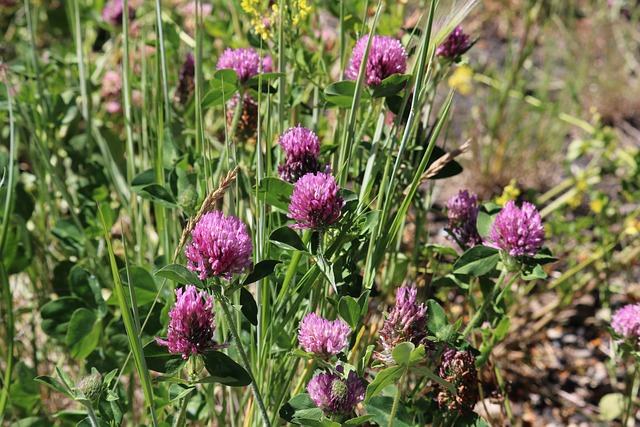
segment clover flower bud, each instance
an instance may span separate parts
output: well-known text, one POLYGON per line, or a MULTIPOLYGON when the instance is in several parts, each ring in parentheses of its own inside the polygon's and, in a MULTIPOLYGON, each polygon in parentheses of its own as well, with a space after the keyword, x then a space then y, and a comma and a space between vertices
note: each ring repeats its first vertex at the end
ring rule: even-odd
POLYGON ((178 83, 174 95, 174 100, 179 103, 185 104, 189 98, 193 95, 195 88, 195 60, 193 55, 189 52, 187 53, 185 61, 182 66, 180 71, 178 83))
POLYGON ((417 288, 404 286, 397 290, 396 304, 389 313, 380 332, 380 340, 384 351, 374 353, 374 357, 384 363, 389 364, 393 362, 392 355, 393 349, 399 344, 403 342, 410 342, 417 346, 422 344, 427 349, 431 347, 431 343, 426 338, 428 334, 426 326, 428 320, 427 307, 423 304, 416 303, 417 292, 417 288))
POLYGON ((320 146, 319 140, 316 134, 311 130, 301 126, 291 128, 283 133, 279 139, 279 143, 286 153, 286 157, 284 163, 278 167, 280 178, 288 182, 294 183, 307 173, 315 173, 320 171, 321 167, 318 161, 320 146))
POLYGON ((464 413, 471 411, 478 400, 478 380, 477 371, 475 365, 475 356, 469 351, 458 351, 454 349, 448 349, 443 353, 439 373, 440 378, 452 384, 456 390, 455 394, 451 393, 448 389, 439 385, 437 386, 438 392, 436 399, 440 409, 444 409, 464 413))
POLYGON ((441 57, 455 60, 471 48, 472 44, 468 35, 464 33, 461 27, 457 26, 440 46, 436 50, 436 55, 441 57))
POLYGON ((77 388, 79 390, 83 393, 87 400, 91 402, 97 401, 102 391, 103 377, 98 373, 96 372, 87 376, 86 376, 78 383, 77 388))
POLYGON ((449 228, 457 241, 463 249, 468 247, 472 247, 482 243, 482 239, 478 233, 476 224, 478 213, 480 209, 477 202, 477 195, 474 193, 470 193, 466 190, 462 190, 457 194, 452 196, 446 204, 448 210, 447 214, 449 221, 449 228))
MULTIPOLYGON (((258 104, 254 98, 246 93, 243 95, 242 109, 236 128, 236 135, 242 139, 247 140, 255 137, 257 133, 258 115, 259 109, 258 104)), ((233 125, 233 121, 238 107, 240 96, 236 93, 228 102, 226 108, 226 115, 227 125, 229 128, 233 125)))

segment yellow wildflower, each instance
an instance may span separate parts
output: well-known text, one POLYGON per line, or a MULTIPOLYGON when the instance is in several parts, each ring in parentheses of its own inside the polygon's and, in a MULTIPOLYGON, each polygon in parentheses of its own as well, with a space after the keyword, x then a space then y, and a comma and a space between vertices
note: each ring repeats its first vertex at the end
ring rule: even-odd
POLYGON ((629 219, 624 230, 624 233, 633 236, 640 234, 640 220, 637 218, 633 219, 629 219))
POLYGON ((264 18, 261 5, 262 1, 260 0, 241 0, 241 7, 245 12, 251 16, 250 22, 254 28, 255 33, 262 37, 263 40, 266 40, 271 37, 271 33, 269 29, 264 23, 263 18, 264 18))
POLYGON ((450 88, 457 90, 460 94, 465 95, 469 94, 472 89, 472 79, 473 73, 472 69, 468 66, 462 65, 455 70, 448 80, 448 84, 450 88))
POLYGON ((599 198, 595 199, 590 202, 590 208, 593 213, 598 214, 602 213, 602 211, 605 205, 605 201, 603 199, 599 198))
POLYGON ((578 191, 567 200, 567 202, 568 206, 572 209, 576 209, 577 208, 582 204, 583 194, 582 192, 578 191))
POLYGON ((519 188, 517 187, 517 183, 515 179, 512 179, 508 186, 504 187, 502 195, 496 199, 496 203, 503 206, 510 200, 515 200, 519 196, 521 192, 519 188))
POLYGON ((241 7, 246 13, 253 14, 258 14, 258 12, 259 0, 242 0, 241 3, 241 7))
POLYGON ((294 15, 292 20, 294 25, 298 25, 300 19, 305 20, 308 16, 311 11, 312 11, 312 7, 308 4, 307 0, 293 0, 292 4, 295 10, 297 10, 298 15, 294 15))
POLYGON ((258 35, 264 40, 266 40, 271 37, 271 33, 264 23, 262 19, 258 17, 251 18, 251 22, 257 35, 258 35))

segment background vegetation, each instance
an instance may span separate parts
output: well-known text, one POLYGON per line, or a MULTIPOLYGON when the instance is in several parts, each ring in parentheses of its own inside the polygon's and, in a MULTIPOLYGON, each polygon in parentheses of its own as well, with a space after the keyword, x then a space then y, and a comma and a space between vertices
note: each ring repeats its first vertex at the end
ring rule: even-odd
MULTIPOLYGON (((422 302, 432 299, 444 312, 443 323, 463 330, 490 294, 480 277, 496 282, 497 271, 472 274, 465 284, 455 272, 462 250, 447 237, 444 203, 461 189, 475 191, 484 202, 531 201, 539 207, 546 233, 545 243, 555 259, 533 281, 517 278, 486 328, 479 324, 466 338, 482 357, 478 368, 482 394, 475 410, 490 425, 633 425, 638 392, 633 363, 616 356, 616 345, 608 330, 612 309, 640 299, 640 97, 640 9, 635 0, 581 1, 486 0, 475 5, 467 17, 450 13, 465 8, 465 1, 441 1, 435 11, 433 37, 427 37, 431 2, 279 2, 215 1, 199 9, 187 1, 129 1, 136 15, 116 26, 103 20, 103 0, 0 1, 0 78, 1 262, 2 320, 0 355, 3 378, 0 405, 4 425, 88 425, 85 405, 34 380, 37 376, 65 377, 74 384, 96 369, 105 379, 100 415, 118 425, 152 425, 149 408, 155 408, 158 425, 173 423, 183 401, 189 425, 263 425, 251 387, 230 387, 218 381, 179 390, 146 367, 142 347, 166 333, 175 287, 191 278, 175 265, 185 265, 183 231, 208 194, 237 166, 237 176, 215 207, 248 223, 255 246, 253 261, 282 261, 262 264, 265 274, 231 295, 233 314, 273 424, 286 424, 277 411, 304 389, 317 364, 296 351, 299 320, 315 309, 332 318, 351 313, 352 339, 346 361, 373 382, 378 374, 367 362, 399 285, 416 285, 422 302), (279 134, 298 123, 315 130, 321 141, 321 158, 332 167, 347 199, 345 220, 314 249, 313 232, 291 235, 286 214, 291 187, 274 178, 285 155, 277 144, 279 134), (362 88, 362 81, 338 87, 356 39, 370 32, 400 38, 410 55, 408 78, 380 95, 362 88), (215 67, 224 49, 250 46, 274 59, 275 72, 241 84, 215 67), (430 56, 458 22, 477 41, 458 63, 446 64, 430 56), (430 158, 460 148, 467 139, 471 142, 438 179, 420 180, 430 158), (185 101, 176 91, 187 52, 195 56, 193 94, 185 101), (228 102, 236 91, 251 93, 260 111, 247 119, 228 102), (264 39, 255 30, 264 17, 270 21, 264 39), (403 122, 392 113, 408 113, 412 101, 417 107, 403 122), (247 315, 248 298, 255 299, 255 313, 247 315), (122 81, 104 79, 113 71, 122 81)), ((427 382, 409 375, 404 383, 392 382, 375 400, 386 416, 359 420, 386 426, 395 413, 382 404, 402 395, 405 408, 395 425, 434 423, 427 382)), ((226 342, 229 330, 217 308, 216 343, 226 342)), ((240 364, 235 346, 224 352, 240 364)))

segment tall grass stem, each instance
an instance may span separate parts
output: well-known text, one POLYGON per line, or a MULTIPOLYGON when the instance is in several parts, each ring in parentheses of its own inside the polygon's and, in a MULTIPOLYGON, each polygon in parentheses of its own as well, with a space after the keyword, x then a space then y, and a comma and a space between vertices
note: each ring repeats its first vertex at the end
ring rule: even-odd
POLYGON ((259 408, 265 426, 270 427, 271 425, 264 403, 253 373, 249 359, 244 349, 242 342, 231 315, 227 301, 225 297, 219 293, 215 296, 219 302, 222 309, 224 319, 233 337, 243 366, 249 375, 251 380, 251 388, 255 399, 259 408))

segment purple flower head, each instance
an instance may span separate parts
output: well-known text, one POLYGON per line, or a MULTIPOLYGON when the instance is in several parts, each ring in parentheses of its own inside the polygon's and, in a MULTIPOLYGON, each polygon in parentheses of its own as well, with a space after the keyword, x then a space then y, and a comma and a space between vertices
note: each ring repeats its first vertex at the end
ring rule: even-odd
POLYGON ((341 210, 345 203, 342 197, 338 195, 339 186, 337 185, 333 176, 327 173, 318 172, 318 173, 308 173, 298 180, 295 184, 293 193, 290 199, 289 212, 287 216, 297 222, 290 227, 298 229, 307 229, 324 230, 339 221, 341 217, 341 210))
POLYGON ((506 204, 497 216, 490 230, 488 238, 483 244, 507 252, 511 257, 522 256, 534 256, 543 243, 545 233, 541 223, 541 218, 539 213, 534 205, 524 201, 521 209, 517 208, 512 200, 506 203, 506 204))
POLYGON ((281 179, 289 182, 294 183, 303 176, 308 173, 315 173, 320 171, 321 167, 318 160, 320 145, 318 138, 314 132, 299 125, 291 128, 283 133, 279 138, 279 142, 286 154, 286 158, 284 164, 280 165, 278 169, 281 179))
POLYGON ((312 131, 299 125, 297 127, 293 127, 286 131, 280 136, 279 141, 280 145, 285 151, 288 159, 293 159, 308 156, 316 158, 319 156, 320 143, 316 134, 312 131))
POLYGON ((461 27, 457 26, 443 43, 436 49, 436 55, 450 59, 455 59, 459 57, 471 48, 472 45, 470 41, 470 37, 464 33, 461 27))
POLYGON ((439 376, 446 381, 454 385, 457 394, 451 393, 448 389, 438 385, 437 388, 439 390, 436 399, 440 408, 449 411, 455 411, 465 413, 472 410, 478 400, 478 380, 477 371, 475 365, 475 356, 469 351, 458 351, 454 349, 447 349, 443 354, 439 372, 439 376))
POLYGON ((186 56, 185 62, 184 62, 180 71, 178 84, 175 91, 174 97, 175 101, 184 104, 193 93, 195 86, 194 77, 195 79, 195 61, 193 55, 189 52, 186 56))
POLYGON ((430 343, 426 338, 428 334, 426 326, 428 320, 427 307, 423 304, 416 303, 417 288, 404 286, 398 289, 396 303, 384 322, 383 327, 380 331, 380 338, 383 349, 380 353, 376 352, 373 357, 385 363, 392 363, 392 351, 399 343, 406 342, 411 342, 417 346, 421 344, 427 349, 431 347, 430 343))
POLYGON ((300 344, 306 352, 312 352, 320 357, 327 358, 337 354, 345 348, 348 344, 348 336, 352 332, 347 323, 337 317, 334 321, 329 321, 314 313, 308 313, 300 323, 299 338, 300 344))
POLYGON ((273 72, 273 61, 269 56, 265 56, 262 60, 262 70, 260 70, 260 57, 251 46, 249 49, 243 48, 235 49, 227 48, 219 59, 216 68, 217 70, 226 69, 232 69, 236 71, 240 82, 244 82, 261 72, 273 72))
POLYGON ((208 295, 203 291, 197 293, 196 286, 189 285, 175 290, 176 304, 169 313, 170 322, 166 341, 156 337, 156 342, 160 345, 167 346, 171 354, 182 354, 183 359, 187 359, 191 354, 202 354, 209 349, 226 347, 226 345, 214 345, 212 341, 215 328, 213 305, 213 297, 208 295))
POLYGON ((116 71, 107 71, 103 76, 101 83, 102 84, 101 91, 103 98, 115 97, 120 98, 121 94, 122 86, 122 77, 120 73, 116 71))
POLYGON ((215 276, 221 276, 229 280, 234 273, 242 273, 251 263, 250 257, 253 251, 253 246, 251 238, 247 233, 245 225, 237 218, 233 216, 225 217, 221 211, 214 211, 204 215, 191 232, 192 242, 186 246, 185 254, 188 260, 188 269, 199 273, 199 279, 204 279, 215 276))
POLYGON ((106 102, 105 106, 105 110, 110 114, 118 114, 123 112, 123 107, 121 103, 117 101, 113 100, 111 100, 106 102))
POLYGON ((115 71, 107 71, 103 76, 101 83, 102 85, 101 90, 102 98, 106 101, 105 106, 106 111, 111 114, 114 114, 122 112, 121 96, 122 86, 122 77, 120 73, 115 71))
MULTIPOLYGON (((407 56, 405 50, 400 41, 392 37, 382 36, 374 36, 371 44, 366 67, 365 84, 370 87, 376 86, 384 79, 394 74, 403 74, 406 70, 407 56)), ((369 35, 366 35, 357 41, 352 53, 350 61, 345 71, 345 77, 352 80, 357 80, 359 71, 364 55, 368 41, 369 35)))
POLYGON ((328 416, 342 416, 351 414, 358 403, 364 400, 366 390, 364 382, 360 379, 354 371, 350 371, 346 379, 338 366, 338 372, 325 372, 317 375, 307 384, 307 390, 311 398, 318 407, 328 416))
POLYGON ((612 315, 611 326, 615 332, 627 339, 640 342, 640 304, 628 304, 619 309, 612 315))
POLYGON ((265 73, 270 73, 274 71, 274 65, 272 57, 268 55, 267 55, 263 57, 262 62, 262 72, 265 73))
POLYGON ((447 214, 449 221, 449 227, 454 236, 463 249, 477 245, 482 243, 482 240, 478 233, 476 225, 477 217, 480 208, 477 202, 477 195, 474 193, 470 193, 466 190, 462 190, 456 195, 452 196, 446 204, 448 210, 447 214))
MULTIPOLYGON (((109 23, 115 26, 122 24, 122 17, 124 6, 123 0, 110 0, 104 7, 102 11, 102 17, 104 21, 109 23)), ((128 5, 129 19, 131 20, 135 18, 135 10, 132 5, 130 0, 128 5)))

